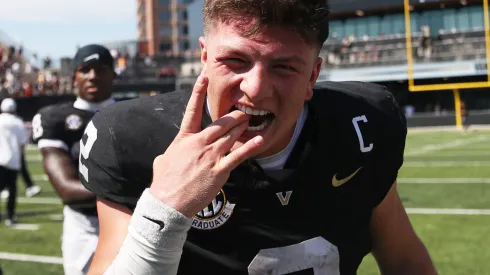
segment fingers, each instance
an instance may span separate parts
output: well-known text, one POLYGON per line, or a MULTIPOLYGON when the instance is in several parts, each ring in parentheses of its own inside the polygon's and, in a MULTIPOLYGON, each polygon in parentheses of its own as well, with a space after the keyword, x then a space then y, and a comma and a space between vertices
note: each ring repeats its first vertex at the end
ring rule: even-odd
POLYGON ((258 153, 264 141, 262 136, 258 136, 250 140, 240 147, 233 151, 222 159, 221 158, 220 164, 220 168, 225 170, 230 171, 235 168, 241 163, 258 153))
POLYGON ((235 127, 245 122, 248 127, 248 121, 250 116, 240 111, 236 110, 220 118, 214 122, 201 132, 201 133, 205 138, 207 144, 215 143, 216 140, 232 130, 235 127))
POLYGON ((204 103, 207 89, 208 81, 207 77, 202 73, 196 82, 193 89, 192 94, 188 102, 184 116, 181 124, 180 133, 196 133, 200 131, 204 103))
POLYGON ((243 133, 248 127, 248 121, 244 121, 231 129, 228 133, 226 133, 213 144, 216 148, 219 153, 220 151, 223 155, 224 154, 228 153, 232 148, 234 144, 243 133))

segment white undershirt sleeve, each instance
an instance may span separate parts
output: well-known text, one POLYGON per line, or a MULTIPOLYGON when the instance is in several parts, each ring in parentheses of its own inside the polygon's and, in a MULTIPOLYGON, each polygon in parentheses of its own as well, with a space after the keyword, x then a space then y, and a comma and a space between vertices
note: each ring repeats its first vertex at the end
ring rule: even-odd
POLYGON ((62 149, 66 151, 69 151, 69 147, 68 146, 64 141, 55 139, 40 139, 38 142, 38 148, 40 149, 48 147, 52 147, 62 149))
POLYGON ((128 230, 128 234, 117 256, 104 275, 138 275, 143 274, 147 275, 158 274, 173 275, 177 273, 180 260, 187 233, 191 226, 192 220, 174 209, 166 205, 157 199, 146 189, 138 202, 130 222, 128 230))

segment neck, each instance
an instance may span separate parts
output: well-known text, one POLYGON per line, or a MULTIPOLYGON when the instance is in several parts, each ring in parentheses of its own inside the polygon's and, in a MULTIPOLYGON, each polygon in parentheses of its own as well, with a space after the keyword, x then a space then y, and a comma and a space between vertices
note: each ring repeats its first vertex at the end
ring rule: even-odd
POLYGON ((95 112, 99 110, 104 107, 105 107, 115 102, 115 100, 111 97, 103 101, 97 103, 88 101, 79 97, 78 97, 74 103, 74 107, 78 109, 95 112))
POLYGON ((296 122, 278 142, 275 146, 263 153, 257 156, 257 160, 269 159, 282 154, 282 153, 286 153, 288 155, 292 151, 302 130, 307 117, 308 111, 308 106, 305 104, 296 122))
POLYGON ((297 122, 292 126, 292 128, 288 130, 286 134, 272 147, 266 151, 256 156, 256 159, 260 159, 270 157, 275 155, 286 149, 286 148, 292 140, 294 132, 296 128, 297 122))

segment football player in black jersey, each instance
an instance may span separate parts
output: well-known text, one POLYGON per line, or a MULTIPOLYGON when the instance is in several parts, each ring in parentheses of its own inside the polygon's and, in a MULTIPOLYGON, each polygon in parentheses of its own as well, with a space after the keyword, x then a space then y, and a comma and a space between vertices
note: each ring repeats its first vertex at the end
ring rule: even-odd
POLYGON ((328 9, 324 0, 205 0, 203 12, 205 35, 200 39, 203 70, 190 97, 188 93, 171 93, 114 104, 95 115, 85 133, 80 167, 82 183, 97 195, 100 230, 99 243, 89 274, 180 274, 293 274, 354 275, 366 254, 373 253, 383 274, 436 274, 429 255, 412 228, 397 193, 396 178, 402 163, 407 130, 405 117, 385 87, 367 83, 349 82, 327 82, 316 84, 322 61, 317 55, 328 36, 328 9))
POLYGON ((79 155, 87 153, 80 151, 80 141, 86 126, 96 111, 114 102, 111 96, 111 88, 115 76, 113 59, 108 49, 99 45, 92 44, 83 47, 78 50, 74 58, 74 66, 73 85, 77 97, 75 101, 48 106, 40 110, 34 117, 32 122, 34 139, 41 151, 44 169, 52 185, 65 205, 62 244, 63 257, 65 274, 86 274, 98 240, 98 221, 94 194, 86 189, 80 182, 78 175, 79 155))

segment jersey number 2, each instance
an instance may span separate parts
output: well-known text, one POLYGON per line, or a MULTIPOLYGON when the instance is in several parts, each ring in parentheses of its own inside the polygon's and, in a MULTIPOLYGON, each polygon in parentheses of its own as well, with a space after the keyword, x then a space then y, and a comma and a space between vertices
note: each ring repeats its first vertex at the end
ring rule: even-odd
POLYGON ((88 168, 84 165, 82 164, 81 159, 83 158, 84 160, 88 159, 91 150, 97 138, 97 130, 94 125, 92 121, 86 126, 85 133, 87 135, 87 139, 85 145, 81 139, 80 143, 80 148, 79 167, 79 171, 84 178, 86 182, 89 182, 89 175, 88 168))
POLYGON ((322 237, 317 237, 294 245, 268 249, 262 249, 253 260, 248 267, 248 271, 249 275, 258 275, 267 274, 274 275, 287 274, 313 269, 313 275, 340 275, 339 265, 340 263, 340 257, 337 247, 322 237))

